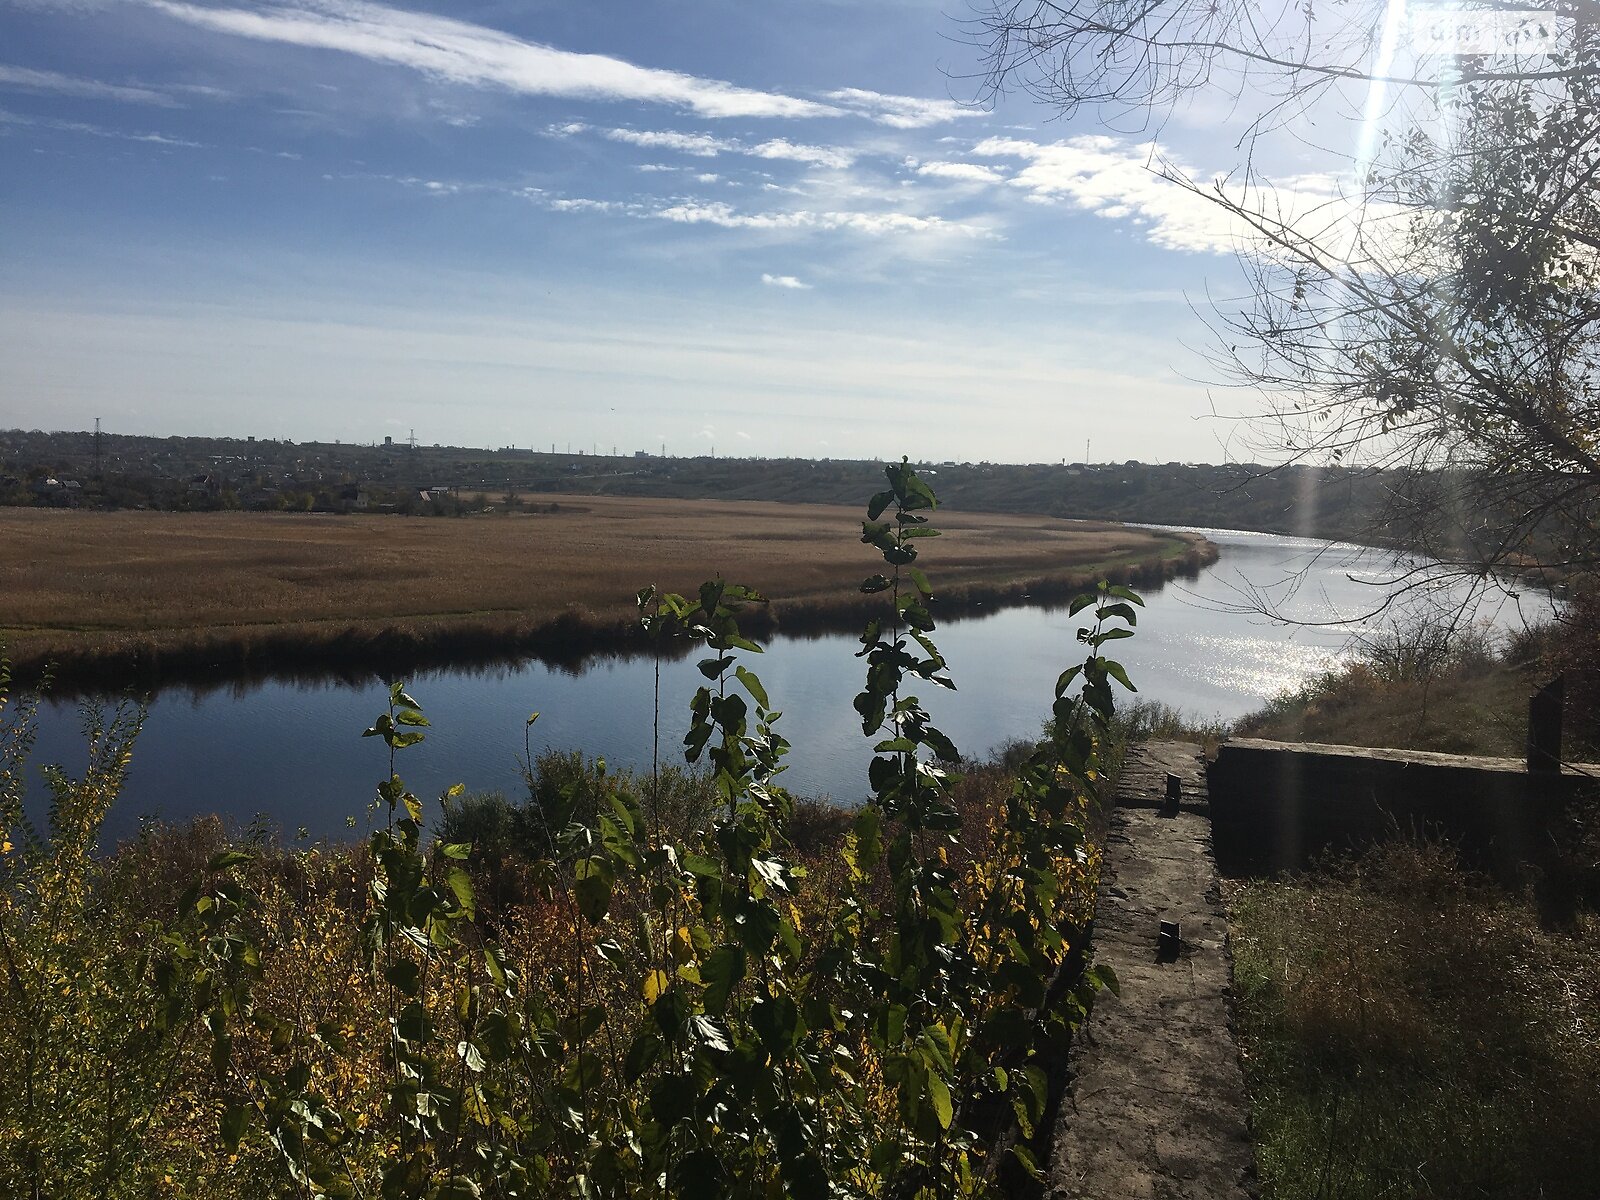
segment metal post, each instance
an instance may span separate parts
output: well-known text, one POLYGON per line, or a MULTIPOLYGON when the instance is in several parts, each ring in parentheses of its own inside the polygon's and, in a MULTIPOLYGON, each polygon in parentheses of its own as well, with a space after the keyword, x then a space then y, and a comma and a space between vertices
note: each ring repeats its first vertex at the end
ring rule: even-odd
POLYGON ((1530 698, 1527 744, 1527 769, 1531 772, 1559 772, 1561 767, 1562 720, 1564 703, 1564 675, 1559 675, 1530 698))

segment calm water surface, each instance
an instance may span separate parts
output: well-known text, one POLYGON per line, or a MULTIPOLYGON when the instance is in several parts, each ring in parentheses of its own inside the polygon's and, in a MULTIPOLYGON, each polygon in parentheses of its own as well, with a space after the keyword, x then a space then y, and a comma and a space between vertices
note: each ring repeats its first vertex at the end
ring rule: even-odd
MULTIPOLYGON (((368 828, 368 802, 388 766, 382 742, 358 736, 385 704, 386 687, 377 680, 366 686, 329 683, 263 683, 206 692, 165 691, 152 702, 128 786, 106 832, 113 839, 132 833, 146 816, 176 819, 214 811, 242 824, 260 814, 287 832, 334 838, 368 828)), ((1148 596, 1136 637, 1113 645, 1143 695, 1198 716, 1238 717, 1345 657, 1353 636, 1379 623, 1359 619, 1376 605, 1397 568, 1384 552, 1274 535, 1206 530, 1223 555, 1196 580, 1176 583, 1148 596), (1288 624, 1238 610, 1251 593, 1267 592, 1286 616, 1300 622, 1344 622, 1325 626, 1288 624)), ((651 752, 653 666, 649 660, 603 660, 575 675, 539 664, 426 673, 408 683, 434 723, 424 744, 401 754, 399 770, 416 793, 428 797, 455 783, 516 794, 526 715, 538 710, 532 747, 581 748, 615 765, 649 767, 651 752)), ((1082 618, 1026 606, 944 624, 936 634, 960 691, 923 690, 923 700, 964 753, 980 754, 1010 737, 1035 735, 1048 712, 1055 677, 1083 654, 1073 636, 1082 618)), ((869 749, 850 703, 863 678, 855 636, 777 640, 748 664, 760 674, 793 747, 785 780, 793 791, 853 802, 863 797, 869 749)), ((701 680, 693 659, 661 665, 663 760, 672 761, 686 726, 686 704, 701 680)), ((56 761, 74 769, 83 758, 78 705, 63 703, 44 710, 34 762, 56 761)), ((1492 593, 1480 603, 1477 618, 1502 630, 1544 618, 1550 606, 1542 595, 1492 593)))

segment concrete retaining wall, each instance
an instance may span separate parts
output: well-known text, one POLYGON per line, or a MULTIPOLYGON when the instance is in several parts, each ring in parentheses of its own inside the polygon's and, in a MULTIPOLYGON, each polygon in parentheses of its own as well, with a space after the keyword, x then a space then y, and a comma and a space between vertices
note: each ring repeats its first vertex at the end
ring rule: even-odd
POLYGON ((1303 868, 1324 852, 1356 849, 1396 835, 1420 834, 1451 839, 1470 863, 1510 881, 1547 862, 1559 847, 1577 804, 1592 803, 1600 792, 1600 767, 1564 768, 1560 773, 1529 773, 1522 761, 1393 750, 1238 739, 1224 743, 1208 772, 1215 849, 1219 867, 1227 875, 1256 875, 1303 868))

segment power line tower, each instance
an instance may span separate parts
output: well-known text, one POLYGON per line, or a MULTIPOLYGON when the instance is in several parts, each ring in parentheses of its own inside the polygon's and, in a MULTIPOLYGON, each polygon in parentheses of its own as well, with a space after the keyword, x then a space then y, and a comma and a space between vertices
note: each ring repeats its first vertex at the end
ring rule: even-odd
POLYGON ((415 436, 414 428, 409 431, 408 441, 407 443, 410 450, 414 452, 417 447, 417 440, 415 436))
POLYGON ((98 417, 95 420, 95 428, 93 442, 94 465, 95 473, 97 479, 102 476, 102 419, 98 417))

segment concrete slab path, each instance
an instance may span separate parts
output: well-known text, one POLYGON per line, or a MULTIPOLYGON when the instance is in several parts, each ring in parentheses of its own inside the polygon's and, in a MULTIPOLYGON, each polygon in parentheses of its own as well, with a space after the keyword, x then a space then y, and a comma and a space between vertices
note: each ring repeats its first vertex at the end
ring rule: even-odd
POLYGON ((1148 743, 1130 751, 1111 814, 1094 931, 1094 961, 1110 964, 1120 978, 1121 998, 1103 993, 1074 1046, 1050 1158, 1050 1200, 1238 1200, 1256 1195, 1254 1155, 1248 1132, 1248 1103, 1231 1021, 1231 963, 1218 877, 1211 851, 1204 764, 1198 747, 1184 743, 1148 743), (1179 776, 1182 796, 1176 813, 1163 813, 1166 774, 1179 776), (1182 942, 1163 951, 1159 938, 1162 921, 1177 921, 1182 942))

